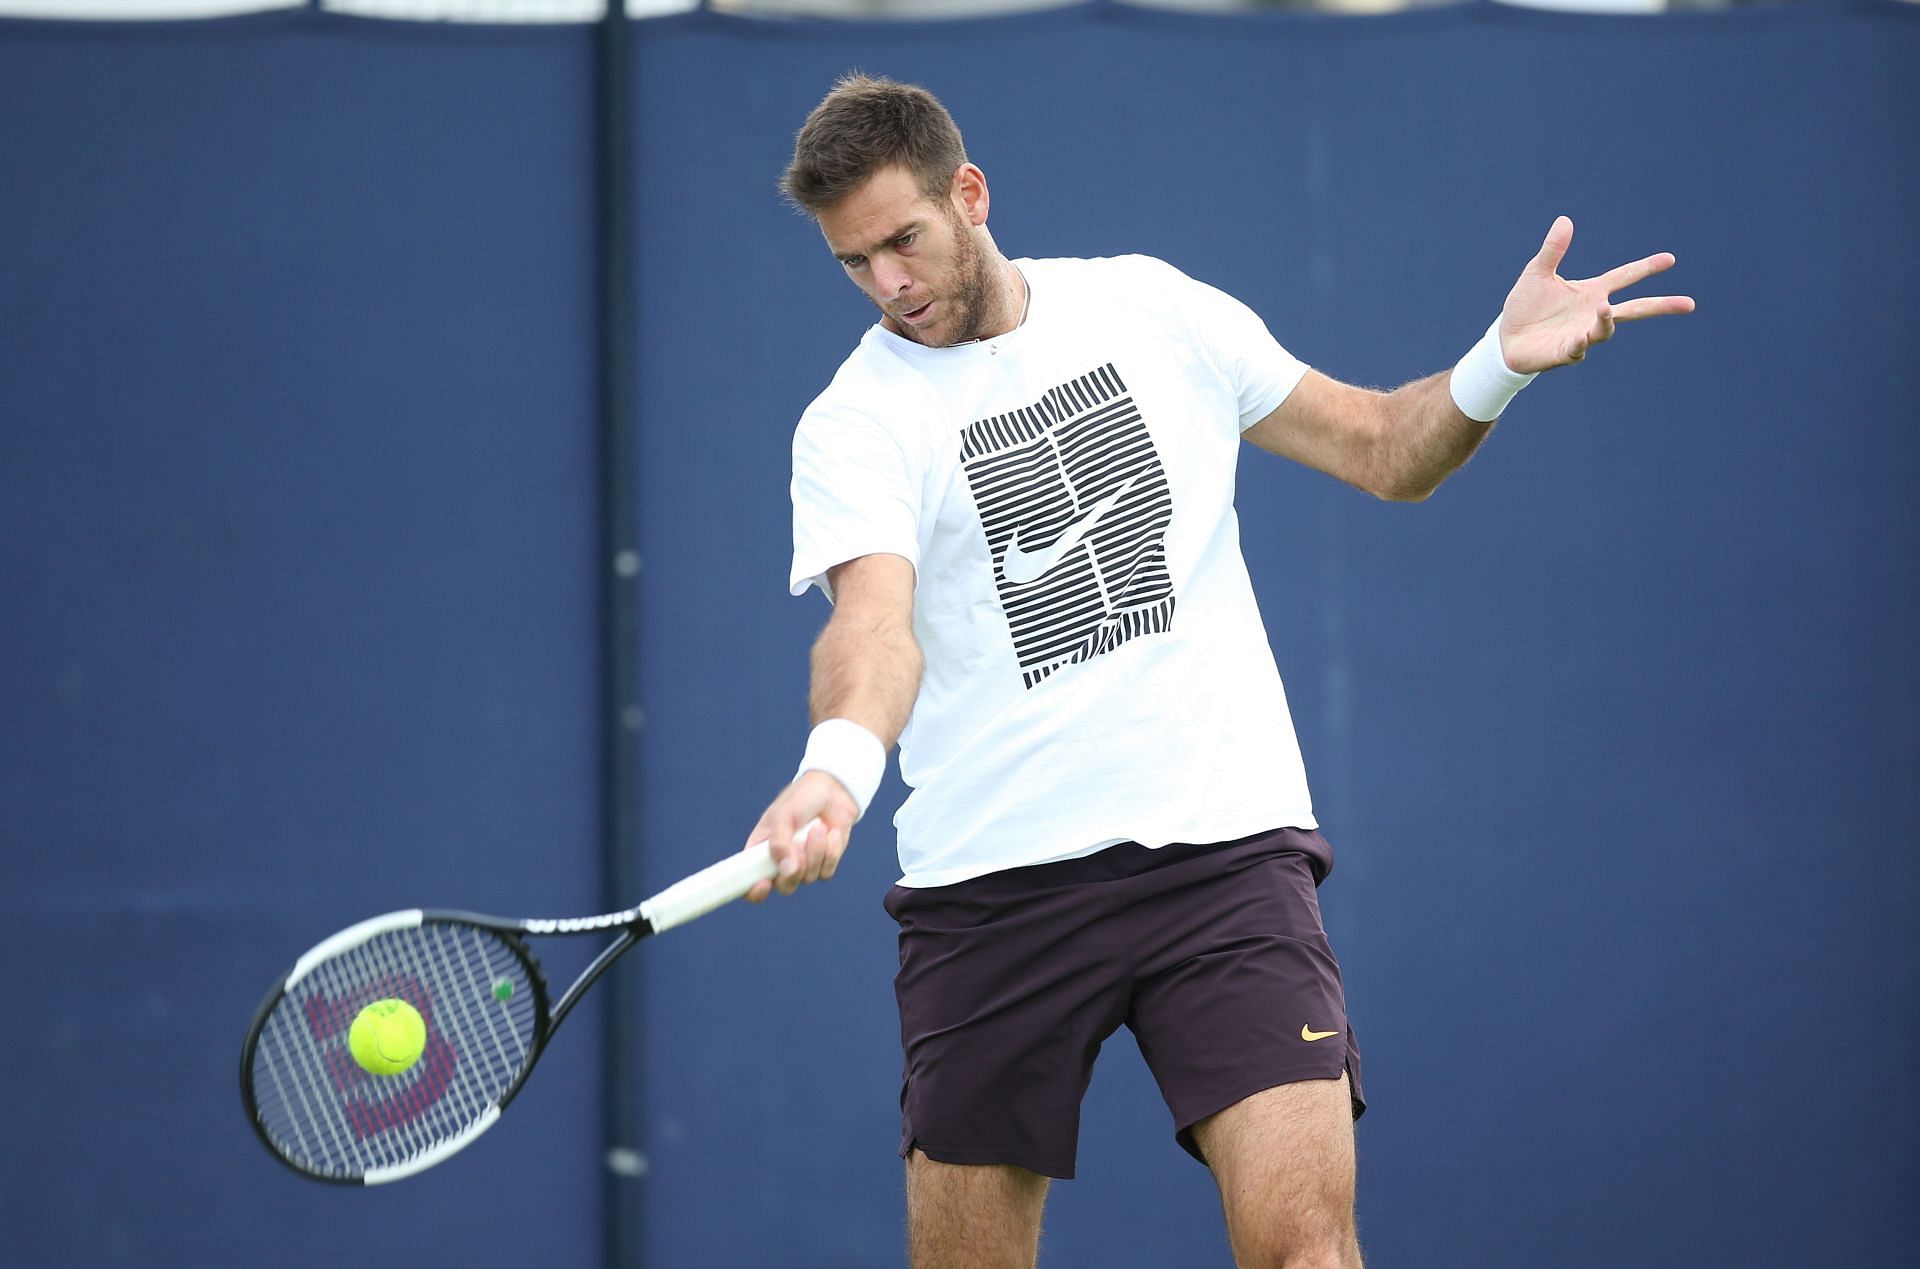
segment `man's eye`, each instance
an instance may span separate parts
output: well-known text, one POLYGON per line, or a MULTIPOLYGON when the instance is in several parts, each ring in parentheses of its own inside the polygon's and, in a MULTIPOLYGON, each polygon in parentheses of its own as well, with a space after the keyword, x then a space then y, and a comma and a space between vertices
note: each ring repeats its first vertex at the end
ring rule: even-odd
POLYGON ((904 235, 896 240, 896 247, 903 249, 910 248, 917 237, 917 232, 904 235))
POLYGON ((861 256, 852 256, 842 258, 841 262, 846 269, 853 270, 865 264, 865 257, 861 256))

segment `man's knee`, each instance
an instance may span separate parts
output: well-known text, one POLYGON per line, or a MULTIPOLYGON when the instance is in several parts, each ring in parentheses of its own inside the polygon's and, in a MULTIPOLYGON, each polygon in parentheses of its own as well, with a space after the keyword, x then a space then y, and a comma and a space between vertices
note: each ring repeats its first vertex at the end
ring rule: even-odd
POLYGON ((1271 1230, 1260 1233, 1245 1232, 1233 1242, 1236 1265, 1241 1269, 1358 1269, 1361 1263, 1356 1240, 1351 1230, 1329 1229, 1314 1231, 1296 1230, 1277 1235, 1271 1230))

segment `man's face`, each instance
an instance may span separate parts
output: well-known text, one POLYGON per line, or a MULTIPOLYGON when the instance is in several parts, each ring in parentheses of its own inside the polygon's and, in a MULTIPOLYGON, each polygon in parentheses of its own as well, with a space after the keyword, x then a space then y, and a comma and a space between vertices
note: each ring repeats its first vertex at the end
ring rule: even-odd
POLYGON ((884 325, 903 337, 936 348, 979 338, 991 297, 991 265, 961 197, 930 201, 906 167, 894 166, 878 171, 856 190, 817 218, 824 236, 845 271, 884 315, 884 325))

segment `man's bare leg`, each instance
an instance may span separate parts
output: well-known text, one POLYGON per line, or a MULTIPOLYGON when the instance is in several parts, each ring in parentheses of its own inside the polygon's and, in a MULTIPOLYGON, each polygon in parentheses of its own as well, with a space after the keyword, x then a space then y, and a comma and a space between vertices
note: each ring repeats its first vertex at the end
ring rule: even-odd
POLYGON ((1362 1269, 1354 1221, 1355 1161, 1351 1099, 1346 1075, 1336 1080, 1310 1080, 1264 1090, 1195 1125, 1194 1138, 1213 1171, 1221 1193, 1232 1251, 1242 1269, 1362 1269))
POLYGON ((1049 1182, 1047 1177, 1009 1165, 955 1165, 935 1161, 914 1149, 906 1162, 906 1182, 910 1264, 913 1269, 1032 1269, 1036 1263, 1042 1213, 1049 1182))

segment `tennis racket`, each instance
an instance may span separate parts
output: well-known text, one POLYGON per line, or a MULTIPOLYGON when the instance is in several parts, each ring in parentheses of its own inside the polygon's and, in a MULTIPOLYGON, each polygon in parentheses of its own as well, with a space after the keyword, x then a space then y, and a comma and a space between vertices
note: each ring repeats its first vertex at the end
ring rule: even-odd
POLYGON ((554 1032, 597 979, 634 944, 735 900, 776 872, 769 845, 764 841, 691 875, 627 911, 570 919, 506 919, 459 911, 411 909, 378 916, 346 928, 307 951, 269 992, 255 1015, 243 1046, 240 1071, 243 1102, 256 1131, 275 1156, 302 1175, 334 1183, 372 1185, 398 1180, 436 1165, 466 1147, 495 1123, 527 1079, 554 1032), (365 1071, 349 1051, 348 1034, 355 1017, 369 1004, 394 998, 408 1002, 424 1021, 425 1047, 406 1070, 391 1075, 365 1071), (618 934, 551 1007, 549 986, 525 938, 611 932, 618 934))

